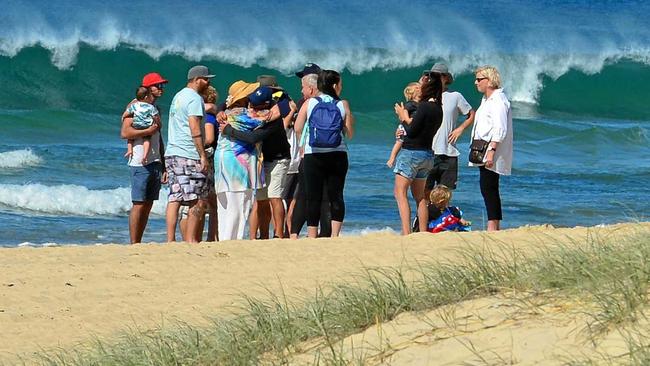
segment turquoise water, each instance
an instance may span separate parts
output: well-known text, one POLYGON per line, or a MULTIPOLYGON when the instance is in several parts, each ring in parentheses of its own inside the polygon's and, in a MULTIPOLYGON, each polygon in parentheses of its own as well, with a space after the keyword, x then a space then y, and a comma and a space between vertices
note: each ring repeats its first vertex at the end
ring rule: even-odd
MULTIPOLYGON (((182 5, 162 1, 145 20, 126 15, 146 9, 121 0, 109 6, 94 0, 79 6, 32 2, 8 2, 0 20, 0 104, 0 245, 128 242, 127 215, 130 207, 128 173, 123 156, 125 144, 119 137, 120 113, 144 73, 157 70, 171 81, 160 101, 165 122, 173 94, 183 86, 186 69, 201 61, 217 74, 214 84, 224 97, 229 83, 239 79, 252 80, 259 74, 275 74, 292 96, 299 98, 299 81, 292 75, 306 60, 343 71, 345 98, 349 100, 358 122, 358 134, 350 145, 350 168, 345 193, 348 204, 345 234, 398 228, 398 216, 392 193, 393 174, 384 164, 392 146, 395 120, 391 105, 401 99, 402 88, 434 62, 446 61, 457 78, 453 86, 477 109, 480 97, 472 85, 472 70, 480 64, 493 63, 502 71, 505 87, 514 107, 515 151, 513 175, 502 180, 505 227, 547 223, 559 226, 589 225, 643 219, 649 214, 645 182, 650 178, 650 114, 648 110, 650 69, 649 28, 644 18, 649 6, 643 2, 544 2, 532 4, 499 0, 490 7, 481 3, 431 2, 378 2, 371 8, 361 2, 320 2, 302 16, 252 2, 219 5, 201 2, 203 11, 220 21, 191 32, 192 18, 182 16, 195 1, 182 5), (28 12, 34 21, 26 24, 19 19, 28 12), (244 28, 241 24, 245 14, 249 14, 244 28)), ((453 198, 479 230, 484 222, 483 205, 478 186, 478 172, 467 166, 463 153, 459 187, 453 198)), ((164 240, 164 202, 158 202, 144 240, 164 240)), ((467 153, 468 133, 461 138, 460 151, 467 153)))

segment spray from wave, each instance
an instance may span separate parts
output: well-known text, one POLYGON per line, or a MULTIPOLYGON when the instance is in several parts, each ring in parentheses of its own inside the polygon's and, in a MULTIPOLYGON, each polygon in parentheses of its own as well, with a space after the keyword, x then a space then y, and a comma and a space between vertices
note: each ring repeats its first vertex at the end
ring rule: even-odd
POLYGON ((552 1, 533 3, 506 2, 498 8, 483 2, 441 2, 432 13, 432 5, 425 1, 399 2, 377 1, 370 7, 364 2, 351 1, 344 4, 327 0, 312 4, 291 0, 281 6, 274 4, 257 4, 253 7, 247 2, 208 4, 194 0, 182 3, 164 3, 154 7, 122 1, 110 6, 100 1, 89 1, 82 4, 67 3, 53 5, 43 0, 15 2, 4 8, 0 20, 4 25, 0 31, 0 55, 15 57, 24 49, 38 46, 49 50, 52 63, 62 70, 74 69, 82 46, 111 51, 124 48, 142 51, 156 61, 168 55, 179 55, 191 61, 213 61, 245 67, 256 65, 289 74, 309 60, 325 67, 357 73, 415 67, 440 60, 449 63, 451 72, 458 74, 471 72, 477 65, 494 64, 502 70, 504 83, 514 101, 537 103, 545 76, 554 80, 573 69, 589 75, 599 72, 603 67, 626 59, 648 64, 650 57, 647 41, 650 30, 643 16, 650 6, 642 4, 624 2, 596 4, 565 3, 552 1), (206 15, 206 24, 198 26, 187 10, 200 5, 206 15), (286 9, 311 8, 315 11, 297 14, 286 9), (24 14, 29 14, 31 22, 23 22, 24 14), (323 16, 321 9, 328 9, 330 16, 323 16), (147 12, 147 17, 130 16, 147 12), (216 20, 210 23, 210 14, 214 14, 216 20))
POLYGON ((42 159, 37 155, 29 149, 18 150, 5 152, 0 153, 0 168, 26 168, 40 165, 42 163, 42 159))
MULTIPOLYGON (((39 184, 16 185, 12 184, 0 184, 0 205, 23 212, 52 215, 87 216, 124 215, 131 209, 130 188, 120 188, 104 190, 91 190, 85 187, 76 185, 64 185, 50 186, 39 184)), ((156 201, 151 213, 162 216, 165 214, 165 201, 156 201)), ((160 198, 166 197, 166 192, 161 189, 160 198)))

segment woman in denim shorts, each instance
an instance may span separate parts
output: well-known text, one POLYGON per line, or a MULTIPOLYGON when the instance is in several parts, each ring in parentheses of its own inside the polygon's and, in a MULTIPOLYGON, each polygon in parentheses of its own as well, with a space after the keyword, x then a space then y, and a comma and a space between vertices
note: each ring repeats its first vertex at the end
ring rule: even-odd
POLYGON ((409 187, 416 202, 417 212, 421 232, 425 232, 428 221, 427 201, 424 195, 424 190, 427 176, 433 165, 433 153, 431 149, 433 137, 441 125, 443 113, 441 105, 442 95, 442 86, 440 75, 432 73, 424 75, 421 79, 421 100, 415 113, 409 118, 408 112, 401 103, 395 105, 395 111, 406 133, 400 154, 397 158, 394 170, 395 176, 394 195, 397 203, 401 221, 401 235, 407 235, 411 233, 411 212, 407 194, 409 187))

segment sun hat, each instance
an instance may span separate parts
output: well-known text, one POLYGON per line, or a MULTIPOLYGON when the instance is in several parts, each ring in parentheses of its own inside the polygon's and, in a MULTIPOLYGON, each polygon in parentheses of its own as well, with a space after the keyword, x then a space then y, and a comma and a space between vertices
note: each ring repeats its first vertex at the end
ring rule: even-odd
POLYGON ((253 83, 248 83, 242 80, 240 80, 235 82, 229 87, 228 92, 228 97, 226 103, 226 107, 228 108, 238 101, 247 97, 258 88, 260 87, 260 83, 257 82, 253 83))
POLYGON ((164 79, 160 74, 155 72, 152 72, 145 75, 144 75, 141 86, 148 87, 150 87, 157 84, 161 84, 168 83, 168 80, 164 79))

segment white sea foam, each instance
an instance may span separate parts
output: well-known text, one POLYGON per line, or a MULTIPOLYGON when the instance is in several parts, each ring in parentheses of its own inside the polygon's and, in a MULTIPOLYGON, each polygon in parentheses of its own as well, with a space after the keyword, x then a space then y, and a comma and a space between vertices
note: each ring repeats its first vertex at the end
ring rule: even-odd
POLYGON ((393 229, 387 226, 386 227, 380 228, 375 228, 367 227, 363 229, 359 230, 352 230, 348 232, 346 236, 354 236, 359 235, 363 236, 375 234, 397 234, 397 232, 393 229))
MULTIPOLYGON (((43 214, 59 214, 77 216, 92 216, 123 215, 131 209, 130 188, 120 188, 105 190, 91 190, 83 186, 73 185, 63 185, 49 186, 41 184, 28 184, 24 185, 0 184, 0 204, 14 210, 25 211, 43 214)), ((160 193, 161 200, 155 202, 152 213, 156 215, 165 215, 166 193, 163 189, 160 193)))
POLYGON ((48 242, 40 244, 29 242, 24 242, 19 244, 18 243, 18 247, 55 247, 60 245, 57 243, 52 242, 48 242))
POLYGON ((4 152, 0 153, 0 168, 25 168, 38 165, 42 163, 42 159, 31 150, 29 149, 23 149, 17 150, 4 152))

